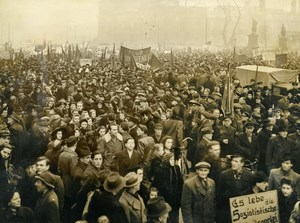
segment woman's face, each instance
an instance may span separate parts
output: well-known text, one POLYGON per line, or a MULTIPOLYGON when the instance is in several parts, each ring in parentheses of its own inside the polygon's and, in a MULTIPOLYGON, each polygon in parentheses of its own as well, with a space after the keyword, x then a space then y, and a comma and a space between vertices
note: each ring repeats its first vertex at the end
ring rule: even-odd
POLYGON ((292 194, 293 190, 294 189, 290 186, 292 185, 285 184, 284 183, 281 187, 282 192, 284 196, 284 197, 288 197, 292 194))
POLYGON ((80 132, 77 128, 74 133, 75 138, 76 137, 79 137, 80 136, 80 132))
POLYGON ((9 203, 9 207, 10 206, 14 208, 17 208, 21 206, 21 201, 20 194, 18 192, 14 192, 14 193, 9 203))
POLYGON ((88 125, 88 123, 86 122, 82 122, 81 124, 81 128, 86 129, 88 125))
POLYGON ((106 129, 100 129, 99 132, 100 137, 104 136, 106 133, 106 129))
POLYGON ((173 143, 173 139, 167 139, 165 143, 165 148, 170 149, 172 148, 173 143))
POLYGON ((61 140, 63 135, 62 131, 58 131, 56 134, 56 138, 60 140, 61 140))
POLYGON ((103 160, 103 158, 101 154, 98 154, 94 156, 93 161, 96 167, 99 168, 101 167, 103 160))

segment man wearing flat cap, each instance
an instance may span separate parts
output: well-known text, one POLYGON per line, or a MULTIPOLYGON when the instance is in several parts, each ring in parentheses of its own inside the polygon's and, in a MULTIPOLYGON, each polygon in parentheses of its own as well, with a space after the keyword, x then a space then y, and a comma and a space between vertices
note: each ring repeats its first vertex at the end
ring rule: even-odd
POLYGON ((193 223, 200 222, 215 223, 215 183, 212 179, 208 178, 208 176, 211 166, 208 162, 202 161, 196 164, 195 167, 197 175, 187 180, 184 184, 182 193, 181 204, 182 213, 183 219, 185 223, 193 223))
POLYGON ((36 181, 35 185, 36 189, 40 194, 40 196, 37 202, 34 212, 34 214, 36 222, 41 223, 50 223, 59 222, 59 208, 58 199, 56 194, 54 191, 54 181, 55 181, 51 174, 47 172, 43 172, 43 173, 35 177, 36 181))

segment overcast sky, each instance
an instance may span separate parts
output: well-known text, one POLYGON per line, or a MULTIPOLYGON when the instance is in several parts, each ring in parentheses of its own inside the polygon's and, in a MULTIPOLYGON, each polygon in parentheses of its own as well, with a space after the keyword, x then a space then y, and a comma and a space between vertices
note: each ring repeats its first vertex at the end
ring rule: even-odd
MULTIPOLYGON (((37 41, 50 40, 57 41, 69 39, 69 40, 78 41, 88 40, 96 38, 97 34, 98 15, 99 1, 108 1, 106 0, 0 0, 0 14, 1 36, 1 42, 3 43, 9 39, 13 41, 22 41, 33 40, 37 41)), ((152 1, 177 3, 184 6, 186 2, 188 7, 195 6, 217 6, 218 2, 233 3, 233 0, 121 0, 122 4, 126 3, 129 7, 133 2, 135 5, 145 1, 148 3, 152 1)), ((281 8, 284 6, 290 8, 290 0, 286 1, 280 0, 266 0, 269 6, 281 8)), ((255 1, 257 5, 258 0, 235 0, 241 5, 247 2, 253 4, 255 1)), ((111 1, 121 1, 119 0, 108 0, 111 1)))

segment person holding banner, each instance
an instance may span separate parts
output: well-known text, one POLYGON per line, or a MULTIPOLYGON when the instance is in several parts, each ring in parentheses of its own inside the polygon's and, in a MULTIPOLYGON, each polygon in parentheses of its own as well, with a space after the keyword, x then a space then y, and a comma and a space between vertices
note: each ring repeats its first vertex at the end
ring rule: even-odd
POLYGON ((231 223, 230 210, 229 199, 233 197, 245 195, 253 193, 252 188, 254 184, 255 179, 254 178, 254 174, 248 170, 243 167, 245 163, 245 158, 243 154, 236 152, 237 153, 231 156, 231 168, 224 171, 220 174, 218 187, 217 190, 217 209, 218 207, 217 222, 220 223, 231 223))

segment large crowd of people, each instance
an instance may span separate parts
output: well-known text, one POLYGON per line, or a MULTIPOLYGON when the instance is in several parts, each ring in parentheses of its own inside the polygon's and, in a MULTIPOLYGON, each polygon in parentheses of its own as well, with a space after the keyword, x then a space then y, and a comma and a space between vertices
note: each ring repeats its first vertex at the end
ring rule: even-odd
MULTIPOLYGON (((190 54, 177 52, 174 57, 174 64, 155 70, 142 70, 123 67, 117 58, 105 61, 93 60, 93 64, 81 66, 75 61, 68 61, 61 55, 53 55, 50 61, 35 55, 29 58, 19 57, 12 60, 0 59, 0 216, 0 222, 30 222, 51 223, 87 222, 136 223, 153 222, 184 223, 201 222, 222 223, 231 222, 229 198, 277 189, 280 223, 300 222, 300 90, 297 82, 276 101, 269 85, 252 80, 247 86, 241 86, 239 80, 233 76, 231 86, 233 92, 229 96, 234 101, 230 114, 225 108, 223 95, 228 75, 229 62, 231 73, 238 64, 232 61, 230 52, 211 53, 207 51, 197 51, 190 54)), ((288 65, 295 70, 300 60, 295 56, 288 65)), ((260 65, 265 62, 256 60, 260 65)))

